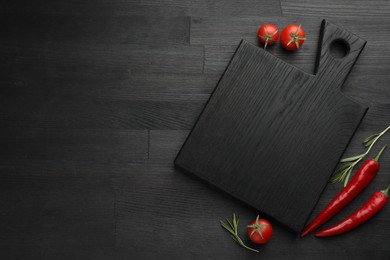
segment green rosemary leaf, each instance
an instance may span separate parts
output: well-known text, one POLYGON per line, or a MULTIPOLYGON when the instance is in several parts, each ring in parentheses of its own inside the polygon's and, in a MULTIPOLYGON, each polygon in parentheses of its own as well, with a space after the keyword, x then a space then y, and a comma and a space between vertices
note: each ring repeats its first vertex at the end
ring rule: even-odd
POLYGON ((231 237, 234 241, 240 245, 243 245, 239 242, 241 241, 238 241, 236 237, 233 235, 231 235, 231 237))
POLYGON ((244 245, 244 244, 240 237, 238 236, 235 237, 238 242, 242 245, 244 245))
POLYGON ((359 155, 350 157, 341 159, 340 162, 344 163, 345 162, 352 162, 357 160, 360 159, 365 156, 365 154, 361 154, 359 155))
POLYGON ((234 229, 234 227, 228 218, 227 217, 225 218, 231 228, 234 229))
POLYGON ((341 175, 337 175, 333 176, 329 182, 333 184, 337 183, 339 179, 339 176, 341 175))
POLYGON ((343 169, 340 168, 340 169, 334 173, 334 177, 332 178, 330 182, 333 184, 335 183, 342 182, 344 179, 348 171, 351 170, 352 172, 352 167, 348 168, 350 167, 346 167, 343 169))
POLYGON ((363 145, 364 143, 366 147, 368 142, 369 142, 373 143, 372 142, 375 138, 379 136, 379 134, 374 134, 366 138, 363 142, 363 145))
POLYGON ((238 228, 238 225, 237 220, 234 212, 233 214, 233 221, 232 222, 235 230, 239 229, 238 228))
POLYGON ((228 218, 225 218, 227 222, 227 223, 221 220, 220 221, 221 226, 231 234, 230 237, 238 244, 243 247, 247 249, 256 252, 260 252, 256 250, 245 245, 241 239, 238 235, 238 227, 239 219, 233 213, 233 218, 231 222, 228 218))
POLYGON ((229 225, 222 221, 220 221, 222 227, 229 231, 230 232, 234 230, 229 226, 229 225))
POLYGON ((234 235, 235 234, 234 230, 225 223, 226 222, 220 221, 221 222, 221 226, 224 228, 230 233, 234 235))
POLYGON ((230 228, 226 225, 227 224, 222 221, 220 221, 221 226, 225 229, 230 232, 230 228))
POLYGON ((337 174, 345 170, 351 166, 352 164, 352 162, 348 162, 350 163, 347 163, 342 166, 335 171, 334 174, 337 174))
POLYGON ((364 145, 366 148, 370 146, 372 146, 370 145, 378 139, 374 138, 368 141, 369 142, 364 143, 364 145))
POLYGON ((352 172, 352 168, 350 168, 346 173, 344 181, 344 187, 347 186, 349 179, 350 176, 352 172))
POLYGON ((336 176, 332 178, 329 182, 329 183, 334 184, 339 182, 338 179, 339 181, 339 176, 336 176))

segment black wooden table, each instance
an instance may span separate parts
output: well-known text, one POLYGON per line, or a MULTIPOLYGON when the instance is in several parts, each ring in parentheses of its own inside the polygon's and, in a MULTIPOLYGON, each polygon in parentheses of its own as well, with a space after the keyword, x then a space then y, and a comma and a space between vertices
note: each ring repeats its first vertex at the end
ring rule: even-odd
MULTIPOLYGON (((271 53, 308 72, 313 72, 321 18, 326 18, 367 40, 367 46, 343 87, 344 94, 371 107, 346 152, 346 157, 364 151, 361 142, 366 136, 380 131, 390 123, 390 1, 313 0, 246 1, 166 0, 75 0, 45 1, 3 0, 0 6, 0 259, 292 259, 390 259, 390 208, 389 204, 372 220, 353 232, 329 239, 320 239, 310 236, 303 239, 273 220, 274 234, 269 244, 259 247, 261 254, 255 254, 237 246, 219 226, 219 220, 235 212, 240 217, 242 237, 244 225, 260 213, 196 178, 176 170, 173 165, 174 158, 242 37, 257 44, 256 29, 264 22, 273 22, 281 29, 288 23, 301 23, 306 30, 308 39, 300 51, 293 53, 284 52, 279 45, 268 48, 271 53)), ((352 203, 328 224, 334 224, 358 208, 373 192, 386 186, 390 181, 390 150, 383 155, 381 172, 370 186, 352 203)), ((313 218, 340 189, 342 185, 328 185, 314 212, 313 218)), ((381 139, 373 153, 390 140, 389 134, 381 139)))

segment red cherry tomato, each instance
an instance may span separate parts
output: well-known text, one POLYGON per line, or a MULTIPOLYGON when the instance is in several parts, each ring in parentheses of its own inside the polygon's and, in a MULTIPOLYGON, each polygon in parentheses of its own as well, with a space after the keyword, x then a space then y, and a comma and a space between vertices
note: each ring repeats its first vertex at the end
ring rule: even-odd
POLYGON ((256 220, 253 220, 250 225, 246 226, 248 227, 247 232, 248 236, 253 243, 258 244, 264 244, 268 242, 272 235, 272 225, 267 220, 263 219, 259 219, 259 216, 257 216, 256 220))
POLYGON ((260 42, 264 44, 264 48, 265 50, 268 45, 272 45, 278 40, 279 34, 278 28, 275 25, 271 24, 264 24, 259 28, 258 33, 258 38, 260 42))
POLYGON ((292 24, 285 27, 282 32, 281 35, 280 41, 283 47, 284 48, 291 51, 299 49, 303 44, 306 39, 305 37, 305 33, 301 25, 292 24))

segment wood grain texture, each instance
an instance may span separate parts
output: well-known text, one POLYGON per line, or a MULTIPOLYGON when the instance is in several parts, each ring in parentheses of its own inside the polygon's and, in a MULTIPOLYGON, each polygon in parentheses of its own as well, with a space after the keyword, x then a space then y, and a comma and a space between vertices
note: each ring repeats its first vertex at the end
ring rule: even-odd
POLYGON ((24 14, 16 15, 2 15, 0 31, 4 37, 0 44, 3 50, 1 67, 4 73, 1 79, 3 86, 0 97, 5 109, 0 110, 0 122, 8 126, 17 126, 84 129, 99 128, 114 129, 190 129, 201 108, 215 84, 217 77, 202 75, 204 50, 202 46, 188 46, 189 28, 189 17, 177 17, 161 19, 142 16, 96 16, 24 14), (201 80, 206 84, 202 87, 197 87, 201 80), (149 77, 150 73, 157 73, 157 77, 149 77), (160 95, 166 95, 165 100, 160 95))
POLYGON ((36 1, 33 5, 30 1, 22 0, 13 1, 8 0, 1 2, 1 13, 7 13, 22 12, 43 13, 78 14, 82 15, 87 14, 94 14, 115 15, 119 14, 128 15, 137 14, 135 15, 157 16, 167 16, 194 15, 207 17, 210 16, 233 16, 268 15, 281 15, 281 9, 279 1, 261 1, 245 0, 238 2, 231 0, 218 0, 211 2, 204 0, 184 0, 180 1, 160 0, 148 0, 144 1, 134 0, 83 0, 82 2, 75 0, 48 1, 44 0, 36 1))
POLYGON ((1 15, 0 32, 2 36, 2 42, 7 41, 12 41, 21 37, 30 42, 36 42, 49 41, 52 43, 69 43, 73 42, 89 44, 97 43, 104 44, 155 44, 164 45, 189 44, 190 22, 190 17, 186 16, 164 17, 166 16, 147 16, 133 15, 129 16, 121 15, 114 16, 100 15, 49 14, 21 13, 6 14, 1 15))
POLYGON ((157 74, 152 77, 148 77, 148 74, 139 74, 132 75, 118 83, 110 79, 100 88, 99 97, 112 100, 143 101, 164 101, 168 102, 183 101, 199 101, 206 102, 218 81, 220 75, 194 74, 157 74))
POLYGON ((126 73, 118 75, 108 73, 95 78, 80 74, 76 77, 68 75, 38 75, 26 74, 17 79, 9 78, 0 80, 2 87, 0 90, 2 102, 8 102, 4 109, 8 109, 14 104, 13 110, 16 114, 16 109, 22 107, 22 97, 26 100, 42 99, 36 101, 35 108, 37 111, 41 106, 43 110, 46 105, 44 101, 46 97, 67 98, 77 96, 81 99, 96 99, 110 101, 126 101, 129 103, 132 101, 157 101, 161 102, 190 101, 207 101, 220 76, 216 74, 182 74, 168 73, 156 74, 152 77, 147 73, 135 73, 137 74, 126 73))
MULTIPOLYGON (((194 259, 214 257, 234 257, 245 256, 245 252, 239 250, 235 252, 223 252, 222 247, 231 248, 231 241, 222 239, 226 236, 225 232, 214 232, 215 228, 221 231, 218 222, 220 216, 217 211, 221 210, 225 214, 230 214, 229 207, 236 207, 236 203, 217 191, 209 188, 201 181, 184 175, 174 169, 173 164, 153 164, 136 169, 120 180, 122 188, 118 190, 117 199, 117 237, 118 255, 124 257, 135 254, 130 252, 141 252, 142 257, 149 259, 163 254, 165 259, 194 259), (209 250, 209 239, 217 241, 219 250, 209 250), (216 203, 225 201, 225 206, 215 211, 216 203), (135 240, 133 235, 138 235, 142 237, 149 237, 149 239, 135 240), (154 248, 158 245, 159 250, 145 250, 150 247, 154 248), (188 232, 192 233, 191 238, 187 237, 188 232), (208 196, 208 200, 203 199, 204 195, 208 196), (175 204, 171 204, 172 200, 175 200, 175 204), (215 220, 209 222, 211 218, 215 220)), ((237 214, 241 212, 240 205, 237 214)))
POLYGON ((131 129, 190 129, 194 122, 196 117, 200 112, 205 101, 177 101, 171 102, 149 101, 137 101, 129 102, 126 100, 106 100, 102 99, 86 101, 82 100, 78 103, 74 98, 73 103, 68 101, 62 102, 66 99, 57 99, 57 102, 53 102, 49 108, 46 122, 46 126, 50 127, 85 128, 131 129))
POLYGON ((302 229, 346 146, 365 113, 366 108, 345 97, 340 91, 341 87, 365 45, 365 41, 350 33, 324 20, 322 24, 320 46, 315 75, 308 74, 276 58, 267 52, 245 41, 240 44, 228 67, 175 161, 176 165, 204 179, 261 211, 273 217, 298 232, 302 229), (349 45, 349 53, 342 59, 333 58, 330 49, 331 44, 340 38, 349 45))
POLYGON ((189 130, 151 130, 150 133, 149 159, 152 161, 165 161, 172 162, 176 156, 181 147, 189 133, 189 130))
POLYGON ((1 135, 0 142, 0 160, 15 159, 38 159, 88 161, 137 161, 147 158, 148 146, 148 136, 147 131, 141 130, 106 130, 46 128, 1 127, 0 131, 1 135))
POLYGON ((147 72, 154 73, 158 72, 185 73, 201 73, 203 68, 203 47, 198 47, 181 45, 170 47, 166 47, 158 45, 134 45, 130 46, 127 44, 85 44, 81 45, 73 43, 50 43, 44 48, 39 44, 20 42, 18 44, 5 42, 0 45, 3 64, 1 68, 6 69, 12 73, 17 73, 17 69, 22 68, 26 70, 44 71, 49 75, 58 71, 62 71, 62 73, 78 73, 83 70, 90 75, 99 74, 107 71, 129 71, 133 73, 140 72, 147 72))
POLYGON ((53 251, 57 251, 58 255, 64 248, 73 249, 74 253, 92 247, 113 247, 115 242, 115 234, 114 229, 115 223, 114 216, 115 194, 110 182, 103 180, 102 176, 98 178, 88 178, 71 163, 56 163, 52 161, 38 160, 9 160, 8 162, 2 161, 1 166, 1 202, 0 226, 1 256, 8 259, 48 259, 53 258, 53 251))
MULTIPOLYGON (((281 30, 287 21, 302 22, 310 37, 301 52, 286 54, 277 45, 267 50, 287 62, 313 73, 320 18, 331 16, 332 21, 368 40, 368 45, 343 87, 343 93, 355 99, 374 103, 362 124, 345 154, 352 155, 363 151, 358 137, 368 136, 388 123, 389 106, 375 106, 379 102, 389 102, 390 88, 388 48, 390 40, 388 1, 361 2, 341 0, 328 5, 318 1, 290 1, 248 0, 243 1, 169 0, 85 0, 49 1, 5 0, 0 2, 0 217, 0 259, 26 259, 83 259, 253 259, 388 259, 390 254, 386 241, 390 240, 389 208, 385 207, 381 213, 361 228, 335 239, 321 240, 310 237, 301 239, 273 219, 274 236, 269 244, 259 247, 262 255, 257 255, 238 247, 220 227, 218 221, 234 212, 240 217, 240 234, 247 243, 243 226, 260 213, 191 175, 184 175, 173 167, 173 160, 185 137, 218 81, 241 37, 256 44, 255 31, 261 22, 274 21, 281 30), (275 17, 281 14, 282 7, 286 17, 275 17)), ((389 161, 385 153, 381 171, 373 184, 333 221, 338 221, 363 203, 375 189, 388 182, 389 161)), ((342 187, 328 186, 314 212, 319 212, 342 187)), ((380 145, 389 141, 386 135, 380 145)))
POLYGON ((388 13, 390 12, 390 8, 385 0, 376 0, 368 2, 363 0, 355 0, 341 1, 333 0, 324 2, 319 0, 312 1, 298 0, 280 0, 282 8, 283 15, 289 15, 296 16, 294 15, 305 16, 320 16, 325 18, 336 17, 349 18, 351 17, 359 19, 369 19, 388 18, 388 13))

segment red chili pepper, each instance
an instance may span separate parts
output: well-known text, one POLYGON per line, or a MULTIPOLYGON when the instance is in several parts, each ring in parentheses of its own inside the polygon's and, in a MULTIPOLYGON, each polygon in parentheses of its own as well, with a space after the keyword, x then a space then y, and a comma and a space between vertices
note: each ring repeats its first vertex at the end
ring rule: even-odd
POLYGON ((385 145, 380 151, 377 156, 373 159, 367 159, 361 167, 360 167, 355 175, 347 186, 343 188, 340 192, 328 205, 304 230, 301 234, 301 237, 305 236, 321 226, 325 223, 342 209, 360 193, 364 189, 365 189, 378 173, 380 167, 378 161, 384 150, 386 147, 385 145))
POLYGON ((316 233, 316 237, 327 237, 336 235, 344 233, 353 229, 357 227, 368 220, 380 211, 385 205, 388 199, 388 193, 390 186, 390 184, 385 190, 377 191, 361 208, 338 224, 331 227, 323 230, 316 233))

